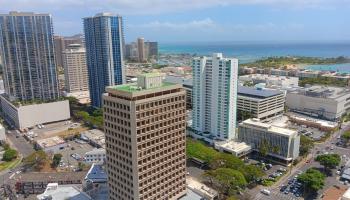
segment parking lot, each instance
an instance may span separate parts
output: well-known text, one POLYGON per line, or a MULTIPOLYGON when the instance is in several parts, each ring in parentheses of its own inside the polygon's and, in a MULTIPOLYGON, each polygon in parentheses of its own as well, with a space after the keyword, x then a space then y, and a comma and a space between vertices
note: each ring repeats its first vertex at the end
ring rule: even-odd
POLYGON ((289 128, 297 130, 301 134, 309 137, 315 141, 320 140, 326 133, 316 128, 310 127, 308 127, 301 125, 291 123, 291 124, 288 125, 288 129, 289 128))
POLYGON ((82 125, 79 123, 68 121, 61 121, 63 122, 59 122, 47 124, 40 128, 37 126, 30 130, 31 131, 36 135, 36 140, 41 139, 52 137, 56 135, 58 133, 69 129, 70 128, 78 128, 82 125))
POLYGON ((61 165, 59 166, 61 170, 62 169, 73 168, 77 168, 78 164, 78 162, 82 162, 82 158, 83 158, 86 152, 91 151, 94 147, 87 143, 84 143, 82 144, 75 141, 68 141, 68 147, 59 151, 58 153, 62 154, 61 165), (81 158, 80 160, 72 157, 73 153, 74 154, 79 156, 76 156, 81 158))

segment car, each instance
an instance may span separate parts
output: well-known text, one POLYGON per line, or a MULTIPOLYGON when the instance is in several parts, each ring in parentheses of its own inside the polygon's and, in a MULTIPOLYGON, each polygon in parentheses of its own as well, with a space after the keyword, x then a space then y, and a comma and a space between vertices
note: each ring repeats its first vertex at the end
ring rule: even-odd
POLYGON ((332 146, 331 145, 330 150, 334 150, 334 146, 332 146))
POLYGON ((284 194, 288 195, 286 194, 289 194, 289 191, 287 190, 285 190, 284 193, 284 194))
POLYGON ((337 170, 336 174, 339 175, 340 175, 341 171, 339 170, 337 170))
POLYGON ((266 195, 270 195, 271 192, 270 191, 266 189, 262 189, 261 192, 262 193, 266 195))
POLYGON ((281 192, 284 192, 287 188, 287 186, 282 186, 280 189, 281 192))

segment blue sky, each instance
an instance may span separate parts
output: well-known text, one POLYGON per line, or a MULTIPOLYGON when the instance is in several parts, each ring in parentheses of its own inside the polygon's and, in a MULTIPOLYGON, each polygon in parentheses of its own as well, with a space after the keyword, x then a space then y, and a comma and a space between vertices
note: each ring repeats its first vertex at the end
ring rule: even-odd
POLYGON ((82 32, 82 18, 104 11, 116 13, 123 16, 125 25, 125 37, 128 42, 140 36, 148 40, 153 40, 162 42, 241 41, 331 41, 335 40, 344 41, 350 41, 350 0, 0 0, 0 13, 7 13, 12 10, 51 13, 53 17, 55 34, 70 35, 82 32))

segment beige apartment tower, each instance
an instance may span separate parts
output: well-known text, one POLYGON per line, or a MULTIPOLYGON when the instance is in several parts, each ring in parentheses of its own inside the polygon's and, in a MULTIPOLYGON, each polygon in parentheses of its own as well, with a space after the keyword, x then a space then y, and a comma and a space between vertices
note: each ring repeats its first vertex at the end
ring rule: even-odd
POLYGON ((145 47, 144 38, 138 38, 137 41, 138 54, 139 62, 144 62, 146 60, 145 57, 145 47))
POLYGON ((84 91, 88 91, 88 74, 86 60, 86 53, 85 48, 82 47, 81 44, 70 44, 64 52, 63 50, 63 63, 65 75, 65 90, 69 93, 79 92, 84 91))
POLYGON ((109 199, 114 200, 167 200, 178 199, 186 194, 186 157, 185 152, 186 140, 185 131, 186 101, 186 93, 180 84, 175 84, 163 82, 159 74, 148 74, 140 76, 137 83, 106 87, 106 92, 103 96, 104 122, 106 138, 107 168, 109 180, 109 199))

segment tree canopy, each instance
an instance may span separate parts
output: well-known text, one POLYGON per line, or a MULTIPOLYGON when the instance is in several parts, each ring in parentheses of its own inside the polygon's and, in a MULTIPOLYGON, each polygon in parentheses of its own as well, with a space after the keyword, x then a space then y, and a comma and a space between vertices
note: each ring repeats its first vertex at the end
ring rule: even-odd
POLYGON ((62 156, 62 154, 54 154, 51 166, 54 168, 56 168, 59 164, 61 160, 62 156))
POLYGON ((246 187, 247 183, 247 182, 242 174, 237 170, 232 169, 228 168, 219 168, 214 170, 210 170, 204 173, 204 176, 213 179, 213 182, 220 185, 223 193, 230 195, 236 194, 235 193, 235 192, 246 187))
POLYGON ((342 136, 342 137, 346 142, 347 144, 350 140, 350 131, 346 131, 342 136))
POLYGON ((23 159, 23 162, 25 166, 29 167, 33 167, 38 170, 40 170, 43 166, 47 160, 47 155, 43 150, 39 150, 39 151, 34 152, 27 157, 23 159))
POLYGON ((2 160, 5 161, 10 161, 16 158, 17 158, 18 153, 15 149, 7 148, 9 149, 5 150, 5 152, 4 152, 2 160))
POLYGON ((340 156, 337 154, 325 154, 323 155, 318 155, 315 160, 319 162, 320 164, 324 166, 325 169, 330 169, 334 168, 340 164, 341 160, 340 156))
POLYGON ((313 148, 314 144, 312 140, 308 137, 304 135, 301 135, 300 140, 300 147, 299 151, 301 156, 303 156, 307 155, 312 148, 313 148))
POLYGON ((315 192, 316 191, 323 188, 325 179, 325 175, 319 171, 315 169, 310 168, 305 172, 301 174, 298 178, 298 179, 303 185, 306 192, 313 191, 315 192))

